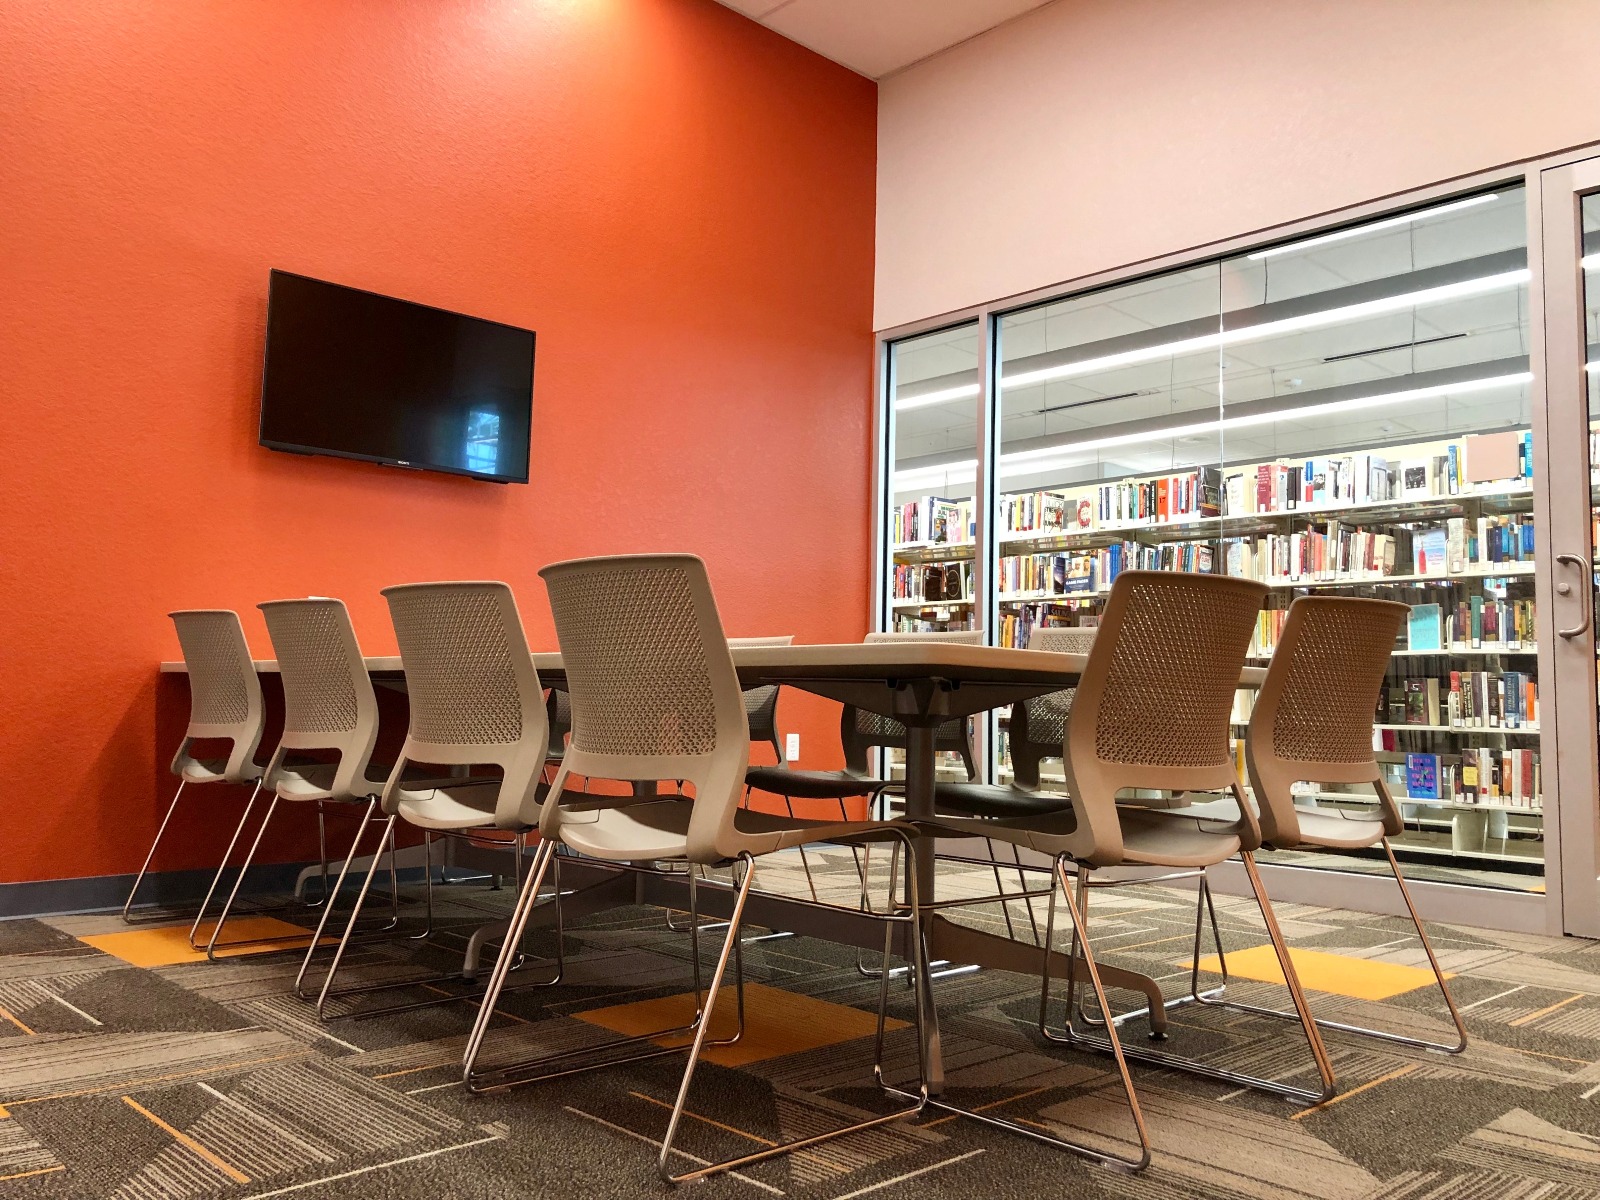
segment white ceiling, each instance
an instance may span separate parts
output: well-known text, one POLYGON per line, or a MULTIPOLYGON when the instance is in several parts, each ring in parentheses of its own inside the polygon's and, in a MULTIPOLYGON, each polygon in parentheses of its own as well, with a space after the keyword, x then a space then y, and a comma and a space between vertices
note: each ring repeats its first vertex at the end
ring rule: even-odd
MULTIPOLYGON (((1059 436, 1065 444, 1099 429, 1169 417, 1179 425, 1221 414, 1226 406, 1281 398, 1291 410, 1298 397, 1334 396, 1353 384, 1403 392, 1414 375, 1482 366, 1488 376, 1524 369, 1529 350, 1530 318, 1525 283, 1307 328, 1264 333, 1219 347, 1201 348, 1002 389, 999 437, 1002 452, 1059 436)), ((1521 250, 1526 244, 1526 213, 1521 188, 1505 188, 1494 200, 1335 240, 1307 239, 1306 246, 1259 260, 1244 254, 1011 313, 1001 319, 1001 379, 1009 363, 1059 352, 1093 358, 1120 337, 1171 330, 1175 347, 1201 323, 1262 306, 1292 305, 1346 288, 1380 282, 1397 295, 1416 288, 1414 274, 1521 250)), ((1213 432, 1055 458, 1038 472, 1001 471, 1002 491, 1064 486, 1209 462, 1319 456, 1371 447, 1412 443, 1529 423, 1531 402, 1526 384, 1349 412, 1284 415, 1272 423, 1227 431, 1224 445, 1213 432)), ((924 458, 962 462, 946 483, 921 476, 903 494, 970 495, 979 439, 976 400, 959 393, 944 401, 896 414, 896 461, 901 469, 924 458)), ((976 383, 980 347, 975 323, 896 344, 896 385, 976 383)))
POLYGON ((1051 0, 718 0, 784 36, 871 79, 879 79, 1043 5, 1051 0))

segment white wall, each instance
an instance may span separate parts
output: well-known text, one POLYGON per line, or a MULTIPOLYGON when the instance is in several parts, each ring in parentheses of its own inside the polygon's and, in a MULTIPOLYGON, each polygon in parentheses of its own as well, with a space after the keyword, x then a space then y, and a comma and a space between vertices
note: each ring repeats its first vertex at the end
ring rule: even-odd
POLYGON ((881 329, 1600 138, 1600 0, 1061 0, 883 81, 880 87, 875 326, 881 329))

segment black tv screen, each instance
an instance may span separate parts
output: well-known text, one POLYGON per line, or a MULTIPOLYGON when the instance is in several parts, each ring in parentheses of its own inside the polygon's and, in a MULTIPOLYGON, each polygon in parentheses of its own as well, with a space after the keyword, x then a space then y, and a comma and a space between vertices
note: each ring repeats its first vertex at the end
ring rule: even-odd
POLYGON ((281 271, 271 271, 260 420, 260 444, 276 450, 329 455, 470 476, 497 482, 528 482, 535 332, 281 271))

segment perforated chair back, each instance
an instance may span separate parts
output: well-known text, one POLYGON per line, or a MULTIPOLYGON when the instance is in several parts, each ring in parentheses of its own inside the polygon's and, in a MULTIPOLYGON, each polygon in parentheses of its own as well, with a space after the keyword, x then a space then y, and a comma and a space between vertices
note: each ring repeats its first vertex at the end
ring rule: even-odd
MULTIPOLYGON (((572 703, 573 731, 551 795, 557 800, 569 774, 620 781, 681 780, 693 785, 694 796, 685 853, 694 862, 717 862, 737 854, 745 844, 733 827, 749 756, 749 731, 741 689, 703 561, 693 555, 663 554, 606 557, 551 564, 540 571, 547 587, 572 703)), ((556 836, 564 819, 558 804, 547 804, 541 833, 556 836)))
MULTIPOLYGON (((1159 571, 1124 571, 1113 584, 1067 720, 1063 759, 1067 786, 1080 822, 1078 857, 1105 863, 1121 861, 1121 836, 1115 806, 1118 791, 1135 788, 1180 792, 1231 789, 1238 783, 1231 746, 1231 716, 1234 697, 1267 585, 1219 575, 1159 571)), ((1243 840, 1256 837, 1255 819, 1245 813, 1243 840)))
POLYGON ((237 612, 230 610, 179 610, 168 614, 174 623, 187 670, 191 696, 190 720, 170 769, 186 779, 241 783, 258 779, 263 771, 253 760, 264 731, 264 709, 261 686, 237 612), (233 744, 225 764, 202 764, 190 754, 194 741, 226 738, 233 744))
MULTIPOLYGON (((1383 783, 1372 745, 1374 713, 1397 639, 1409 616, 1409 605, 1377 599, 1318 596, 1298 598, 1292 603, 1253 711, 1246 743, 1246 764, 1260 812, 1263 839, 1272 845, 1291 846, 1299 842, 1299 825, 1291 790, 1295 782, 1342 783, 1383 783)), ((1385 787, 1377 787, 1387 836, 1401 832, 1401 815, 1385 787)))
MULTIPOLYGON (((847 770, 864 775, 869 769, 869 752, 874 748, 907 749, 907 729, 902 723, 888 717, 846 706, 841 718, 841 734, 847 770)), ((957 718, 940 725, 935 732, 935 749, 939 752, 954 753, 960 756, 969 780, 977 779, 978 773, 968 719, 957 718)), ((921 642, 940 642, 981 646, 983 639, 982 630, 957 630, 951 631, 870 632, 864 639, 865 644, 921 642)))
MULTIPOLYGON (((1069 688, 1019 702, 1012 707, 1008 739, 1015 785, 1030 790, 1040 788, 1043 760, 1061 757, 1067 719, 1077 688, 1069 688)), ((1032 631, 1026 648, 1043 652, 1087 654, 1091 650, 1097 630, 1091 627, 1040 627, 1032 631)))
POLYGON ((397 812, 399 781, 407 764, 498 765, 503 772, 494 812, 494 824, 506 830, 536 824, 539 812, 539 784, 549 742, 548 722, 541 689, 511 588, 500 582, 436 582, 383 588, 393 622, 410 699, 410 723, 407 738, 384 791, 385 811, 397 812))
MULTIPOLYGON (((772 684, 745 689, 743 694, 751 742, 767 742, 772 746, 779 766, 786 762, 776 722, 776 714, 780 685, 772 684)), ((794 634, 758 637, 728 638, 729 648, 771 647, 792 645, 794 634)))
POLYGON ((289 749, 335 751, 340 755, 329 792, 332 799, 368 797, 379 792, 366 775, 378 734, 379 716, 375 693, 346 607, 341 600, 320 597, 260 603, 279 667, 285 702, 284 732, 266 774, 267 785, 271 787, 289 749))

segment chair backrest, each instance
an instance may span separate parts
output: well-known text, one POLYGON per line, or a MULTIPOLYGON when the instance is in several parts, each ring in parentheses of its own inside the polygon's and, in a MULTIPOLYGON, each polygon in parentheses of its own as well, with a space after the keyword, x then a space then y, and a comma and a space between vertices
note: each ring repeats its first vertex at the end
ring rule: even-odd
MULTIPOLYGON (((1238 786, 1231 745, 1231 706, 1267 587, 1264 583, 1216 575, 1161 571, 1124 571, 1113 583, 1067 719, 1064 752, 1066 783, 1080 821, 1076 856, 1103 864, 1121 861, 1121 836, 1114 803, 1119 790, 1137 788, 1177 792, 1218 790, 1238 786)), ((1256 838, 1255 818, 1246 811, 1240 837, 1248 843, 1256 838)))
MULTIPOLYGON (((1077 689, 1070 688, 1021 701, 1013 705, 1008 730, 1008 742, 1015 786, 1031 790, 1040 787, 1043 760, 1061 757, 1065 736, 1066 721, 1077 689)), ((1097 630, 1092 627, 1039 627, 1031 632, 1027 648, 1041 652, 1086 654, 1091 650, 1097 630)))
POLYGON ((168 613, 175 625, 187 671, 191 696, 190 720, 171 767, 174 774, 183 774, 186 763, 193 761, 189 751, 194 740, 227 739, 233 743, 222 777, 226 782, 241 783, 259 778, 262 770, 253 760, 264 731, 264 709, 261 686, 237 612, 230 610, 182 610, 168 613))
POLYGON ((367 771, 378 734, 379 716, 375 693, 345 604, 341 600, 322 597, 265 602, 260 605, 279 666, 285 702, 284 731, 266 773, 266 786, 272 787, 288 750, 335 750, 340 756, 330 791, 334 799, 368 797, 380 791, 368 781, 367 771))
MULTIPOLYGON (((847 770, 864 775, 869 769, 869 751, 874 748, 906 749, 907 727, 892 718, 846 706, 841 717, 841 734, 847 770)), ((939 752, 954 753, 960 756, 969 780, 977 779, 978 771, 972 743, 970 720, 958 717, 942 724, 935 730, 935 749, 939 752)), ((978 645, 983 643, 983 632, 979 630, 881 632, 867 634, 864 644, 931 642, 978 645)))
POLYGON ((1246 745, 1246 764, 1259 809, 1264 841, 1290 847, 1299 841, 1299 826, 1290 789, 1295 782, 1376 783, 1388 836, 1401 832, 1401 814, 1384 786, 1372 745, 1374 712, 1397 639, 1409 615, 1408 605, 1379 599, 1317 596, 1297 598, 1291 605, 1251 716, 1246 745))
MULTIPOLYGON (((733 827, 749 755, 749 731, 740 685, 703 561, 686 553, 603 557, 551 564, 540 571, 548 590, 572 704, 573 731, 550 797, 556 802, 569 774, 620 781, 682 780, 694 786, 686 853, 695 862, 715 862, 735 855, 745 845, 733 827)), ((563 819, 558 802, 547 804, 540 832, 557 836, 563 819)))
POLYGON ((437 582, 383 588, 395 630, 410 700, 410 723, 407 738, 384 791, 384 810, 395 812, 402 773, 408 763, 500 766, 503 773, 494 813, 495 825, 509 829, 536 823, 539 811, 538 787, 548 745, 548 724, 542 693, 511 588, 500 582, 437 582))
MULTIPOLYGON (((777 702, 780 694, 780 685, 771 684, 745 689, 743 693, 751 741, 771 743, 779 765, 786 761, 776 721, 777 702)), ((757 637, 727 638, 730 649, 787 646, 793 644, 794 634, 757 637)))

